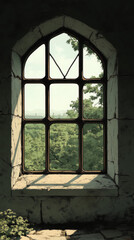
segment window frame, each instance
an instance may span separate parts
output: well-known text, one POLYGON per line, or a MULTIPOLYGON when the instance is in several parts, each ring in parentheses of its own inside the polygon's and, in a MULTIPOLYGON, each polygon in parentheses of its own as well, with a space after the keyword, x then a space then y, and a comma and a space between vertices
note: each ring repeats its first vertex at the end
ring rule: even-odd
POLYGON ((107 61, 103 54, 88 40, 84 37, 77 33, 72 30, 63 27, 46 36, 37 41, 22 57, 22 120, 22 136, 21 140, 22 148, 22 174, 39 174, 43 173, 45 174, 50 173, 54 173, 54 174, 58 173, 63 174, 69 173, 80 174, 107 174, 107 61), (79 169, 76 171, 58 171, 56 170, 52 171, 48 171, 48 161, 46 161, 46 170, 42 171, 28 171, 24 170, 24 127, 26 123, 42 123, 47 125, 46 130, 46 144, 47 142, 46 151, 46 160, 49 154, 48 147, 49 149, 49 143, 48 139, 49 137, 49 133, 48 129, 52 123, 75 123, 79 125, 80 132, 79 143, 79 169), (51 79, 49 76, 49 40, 62 33, 66 33, 71 35, 77 38, 80 43, 79 48, 79 74, 78 78, 74 79, 51 79), (79 115, 81 116, 76 119, 64 119, 66 120, 58 119, 51 119, 49 116, 49 109, 48 105, 50 101, 49 96, 49 86, 54 83, 74 83, 80 86, 79 95, 79 99, 82 99, 79 102, 79 115), (103 124, 104 133, 103 136, 104 152, 103 150, 104 167, 103 171, 82 171, 82 158, 83 160, 82 153, 82 133, 83 123, 100 123, 103 124), (28 83, 35 83, 33 84, 41 83, 46 86, 46 104, 47 108, 46 113, 46 117, 43 119, 25 119, 24 114, 24 86, 28 83), (87 83, 99 83, 103 84, 104 88, 103 95, 103 102, 104 118, 100 120, 88 120, 82 118, 82 108, 83 110, 82 102, 83 98, 82 93, 83 86, 87 83), (40 45, 45 43, 46 49, 46 54, 45 71, 46 73, 44 78, 40 79, 29 79, 31 78, 26 79, 24 76, 24 67, 27 60, 31 53, 37 49, 40 45), (82 51, 83 52, 82 44, 85 44, 91 48, 100 58, 103 65, 104 74, 101 80, 93 79, 84 79, 82 75, 83 69, 82 67, 83 63, 82 51), (44 79, 48 80, 44 84, 44 79))

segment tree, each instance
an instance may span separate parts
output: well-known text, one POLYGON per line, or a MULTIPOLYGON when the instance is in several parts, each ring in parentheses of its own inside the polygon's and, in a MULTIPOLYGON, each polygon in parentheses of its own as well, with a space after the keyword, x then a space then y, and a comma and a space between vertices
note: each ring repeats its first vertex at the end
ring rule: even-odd
MULTIPOLYGON (((74 51, 77 51, 79 49, 79 45, 78 40, 70 35, 69 34, 69 39, 67 41, 68 44, 72 44, 71 45, 74 51)), ((83 46, 87 53, 88 56, 89 54, 89 56, 93 54, 95 54, 95 52, 85 44, 83 46)), ((97 54, 97 58, 100 63, 101 63, 100 59, 97 54)))
MULTIPOLYGON (((97 170, 102 170, 103 168, 103 128, 102 124, 95 124, 89 123, 91 124, 85 124, 83 128, 83 164, 84 170, 94 171, 97 170)), ((83 102, 84 110, 84 118, 89 119, 98 119, 102 118, 102 114, 103 110, 102 105, 100 100, 100 106, 93 106, 93 102, 94 102, 90 97, 89 99, 85 99, 83 102)), ((78 111, 78 99, 75 101, 71 101, 73 102, 69 105, 73 108, 72 109, 67 111, 67 115, 70 117, 75 117, 75 116, 78 111)), ((99 96, 100 99, 100 95, 99 93, 97 98, 97 95, 92 98, 96 100, 99 96)), ((87 88, 85 93, 89 93, 87 88)))
MULTIPOLYGON (((85 124, 83 130, 83 166, 85 170, 102 170, 103 166, 103 128, 102 124, 85 124)), ((83 92, 84 96, 89 96, 83 100, 83 114, 85 119, 102 119, 103 117, 103 85, 101 84, 86 84, 84 89, 83 92)), ((68 116, 70 117, 74 117, 76 116, 78 112, 79 105, 78 98, 76 101, 72 101, 70 105, 72 109, 67 111, 68 116)), ((70 37, 66 43, 71 44, 71 45, 74 51, 78 50, 78 41, 74 38, 70 36, 70 37)), ((88 47, 88 46, 85 45, 83 46, 87 53, 86 53, 89 57, 93 54, 94 54, 93 50, 88 47)), ((100 59, 97 55, 97 60, 101 63, 100 59)), ((102 72, 99 77, 101 78, 103 74, 102 72)), ((95 78, 94 76, 91 78, 95 78)))
POLYGON ((53 170, 77 170, 78 168, 78 128, 76 124, 53 124, 50 129, 50 169, 53 170))
MULTIPOLYGON (((65 124, 52 124, 50 128, 50 170, 77 170, 79 167, 79 155, 78 128, 77 124, 65 124)), ((103 166, 103 125, 98 123, 90 123, 84 124, 83 131, 83 164, 84 170, 91 171, 102 170, 103 166)), ((44 170, 45 166, 45 149, 44 144, 45 142, 44 129, 41 124, 28 124, 25 130, 25 166, 26 170, 44 170)), ((86 84, 83 90, 84 97, 83 104, 83 114, 85 119, 103 119, 103 85, 98 83, 94 84, 86 84)), ((79 100, 77 99, 71 102, 70 105, 71 109, 66 112, 67 116, 70 118, 77 118, 79 110, 79 100)), ((78 50, 78 42, 75 38, 72 37, 66 42, 71 45, 74 51, 78 50)), ((86 46, 84 46, 89 56, 94 53, 91 49, 86 46)))
POLYGON ((25 170, 30 171, 30 170, 33 171, 44 170, 45 166, 45 130, 43 125, 41 124, 29 124, 25 125, 25 163, 25 170))

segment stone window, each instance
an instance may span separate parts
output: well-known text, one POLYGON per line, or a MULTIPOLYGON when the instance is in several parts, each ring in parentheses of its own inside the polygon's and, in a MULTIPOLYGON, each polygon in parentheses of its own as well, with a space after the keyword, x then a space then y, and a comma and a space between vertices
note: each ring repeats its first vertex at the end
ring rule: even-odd
POLYGON ((22 99, 23 119, 22 123, 23 173, 35 172, 46 173, 97 173, 106 173, 106 109, 106 86, 107 82, 106 63, 105 59, 100 52, 95 49, 92 44, 83 37, 71 31, 62 28, 40 40, 22 57, 23 72, 22 79, 23 90, 22 99))
MULTIPOLYGON (((118 124, 117 120, 118 112, 117 89, 117 72, 116 51, 112 45, 100 34, 95 30, 86 25, 85 24, 67 16, 61 16, 44 23, 40 25, 30 32, 19 41, 16 44, 13 49, 12 56, 12 111, 13 115, 12 122, 12 157, 11 161, 12 167, 12 188, 15 195, 18 191, 23 189, 23 193, 29 194, 28 190, 34 189, 34 195, 36 190, 38 194, 55 195, 79 195, 81 194, 96 195, 100 194, 106 196, 110 194, 115 195, 117 194, 117 189, 114 183, 118 184, 118 145, 117 141, 118 129, 118 124), (62 174, 53 174, 53 176, 34 174, 23 175, 22 166, 22 153, 21 149, 22 143, 21 139, 22 139, 21 133, 22 127, 22 116, 23 112, 21 107, 22 105, 22 90, 23 86, 22 81, 22 66, 21 64, 29 49, 33 52, 32 46, 37 47, 37 43, 43 38, 57 31, 63 28, 67 30, 75 32, 77 36, 81 35, 82 38, 85 39, 85 43, 91 42, 91 46, 94 46, 94 50, 99 56, 101 60, 106 59, 107 65, 107 77, 105 74, 106 72, 104 68, 104 77, 107 82, 107 119, 105 123, 107 122, 107 171, 104 175, 98 175, 97 172, 93 172, 94 174, 87 175, 85 174, 80 175, 76 172, 73 176, 70 174, 62 174), (37 191, 41 189, 45 190, 43 192, 37 191), (90 188, 92 191, 88 192, 90 188)), ((26 79, 24 85, 29 84, 30 79, 26 79)), ((37 122, 39 125, 39 120, 34 118, 31 122, 37 122)), ((99 83, 105 85, 101 82, 103 78, 99 78, 99 83)), ((86 83, 98 84, 96 81, 86 83)), ((98 121, 103 121, 98 118, 95 124, 98 124, 98 121)), ((32 79, 38 84, 39 80, 32 79)), ((56 80, 52 78, 53 83, 54 85, 56 80)), ((28 118, 24 124, 28 123, 28 118)), ((54 121, 58 121, 58 119, 54 119, 54 121)), ((104 121, 100 123, 104 125, 104 121)), ((68 82, 68 79, 64 80, 68 82)), ((46 53, 47 49, 45 49, 46 53)), ((32 194, 31 190, 30 194, 32 194)))

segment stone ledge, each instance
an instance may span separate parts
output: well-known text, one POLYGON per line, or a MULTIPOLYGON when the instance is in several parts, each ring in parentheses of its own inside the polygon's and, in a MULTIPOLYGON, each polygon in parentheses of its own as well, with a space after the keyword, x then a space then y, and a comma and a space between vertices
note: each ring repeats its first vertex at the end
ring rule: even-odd
POLYGON ((19 177, 15 185, 13 186, 12 191, 12 195, 15 196, 97 196, 95 197, 104 196, 118 196, 118 187, 110 177, 106 175, 90 174, 91 175, 83 174, 49 174, 45 175, 41 174, 29 174, 27 175, 23 175, 19 177))

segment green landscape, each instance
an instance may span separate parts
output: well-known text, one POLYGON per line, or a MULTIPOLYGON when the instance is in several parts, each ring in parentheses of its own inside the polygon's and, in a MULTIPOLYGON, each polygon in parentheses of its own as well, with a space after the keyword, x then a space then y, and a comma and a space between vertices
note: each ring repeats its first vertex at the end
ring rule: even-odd
MULTIPOLYGON (((50 126, 50 170, 62 170, 60 171, 68 170, 72 170, 76 171, 79 167, 79 142, 78 137, 79 133, 79 129, 77 124, 63 124, 55 123, 50 126)), ((88 123, 83 125, 83 169, 86 171, 90 171, 103 170, 103 125, 98 123, 88 123)), ((25 170, 30 171, 36 171, 45 169, 45 124, 25 124, 25 170)), ((86 86, 84 89, 84 96, 88 95, 90 97, 83 100, 83 106, 84 110, 83 114, 85 119, 103 119, 103 86, 99 84, 86 84, 86 86)), ((71 109, 67 111, 65 117, 72 119, 76 118, 78 114, 78 98, 76 101, 72 101, 70 105, 71 109)), ((52 117, 57 118, 57 115, 52 117)))
MULTIPOLYGON (((53 123, 50 127, 50 143, 49 154, 50 170, 69 171, 75 171, 79 169, 79 127, 77 124, 67 123, 53 123)), ((25 126, 24 135, 25 143, 24 147, 25 171, 36 171, 45 170, 45 124, 28 124, 28 122, 25 126)), ((99 171, 103 170, 103 124, 90 122, 83 125, 83 170, 88 171, 99 171)), ((84 85, 83 92, 83 115, 84 119, 93 119, 97 120, 103 118, 103 84, 100 84, 98 79, 98 83, 88 83, 84 85)), ((54 114, 53 113, 51 117, 55 119, 59 118, 62 119, 74 119, 78 117, 79 113, 79 99, 77 98, 76 100, 70 102, 70 108, 64 113, 54 114)), ((73 50, 76 51, 78 50, 78 42, 74 37, 70 37, 67 43, 71 45, 73 50)), ((85 52, 86 56, 90 56, 95 54, 91 49, 84 45, 85 52)), ((101 78, 103 74, 103 68, 102 73, 98 76, 101 78)), ((97 61, 101 63, 101 62, 97 55, 97 61)))

